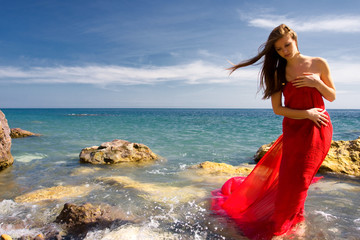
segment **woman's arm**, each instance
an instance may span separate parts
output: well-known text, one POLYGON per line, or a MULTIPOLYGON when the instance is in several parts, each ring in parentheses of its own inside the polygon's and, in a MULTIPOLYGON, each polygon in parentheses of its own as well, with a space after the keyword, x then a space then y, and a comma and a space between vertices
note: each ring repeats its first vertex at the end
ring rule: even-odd
POLYGON ((293 85, 296 87, 313 87, 317 89, 322 95, 324 98, 331 102, 335 100, 336 96, 336 92, 334 84, 331 76, 329 67, 325 59, 319 58, 314 58, 313 63, 318 70, 319 68, 320 75, 311 73, 303 73, 303 75, 299 76, 293 80, 293 85))
POLYGON ((309 119, 313 121, 320 128, 322 124, 326 126, 329 121, 327 115, 325 114, 326 110, 319 108, 313 108, 306 110, 297 110, 282 106, 282 92, 281 91, 274 93, 271 97, 272 107, 275 114, 294 119, 309 119))

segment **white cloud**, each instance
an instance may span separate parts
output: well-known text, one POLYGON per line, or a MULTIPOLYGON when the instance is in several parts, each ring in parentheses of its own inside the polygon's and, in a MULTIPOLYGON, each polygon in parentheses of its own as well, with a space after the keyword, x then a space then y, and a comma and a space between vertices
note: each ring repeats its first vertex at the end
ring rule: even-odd
MULTIPOLYGON (((232 84, 241 83, 249 81, 257 81, 259 74, 260 66, 248 67, 235 71, 230 77, 224 66, 220 66, 210 63, 202 61, 197 61, 187 64, 159 67, 153 66, 137 68, 111 65, 107 66, 101 65, 77 66, 38 67, 26 68, 20 68, 5 66, 0 67, 0 82, 29 84, 36 83, 53 84, 51 83, 76 84, 88 84, 105 86, 118 85, 144 85, 177 82, 185 84, 232 84)), ((351 61, 329 60, 332 75, 335 83, 357 84, 360 83, 360 61, 354 59, 351 61)))
POLYGON ((288 25, 296 31, 301 32, 307 32, 305 31, 314 32, 328 31, 332 32, 355 33, 360 32, 360 16, 354 15, 335 15, 319 16, 303 18, 294 18, 286 16, 277 15, 265 14, 255 18, 248 15, 241 14, 241 18, 249 23, 250 26, 252 26, 269 29, 273 29, 274 27, 284 23, 288 25))
POLYGON ((133 85, 156 84, 166 82, 181 82, 185 84, 218 84, 242 81, 253 80, 257 78, 258 69, 247 68, 237 72, 230 77, 224 67, 219 66, 214 64, 201 61, 196 61, 191 63, 179 65, 159 67, 154 66, 138 68, 111 65, 107 66, 96 65, 72 67, 68 66, 46 67, 34 67, 25 69, 13 67, 0 67, 0 82, 25 83, 25 84, 38 83, 78 83, 83 84, 106 85, 116 84, 125 85, 133 85))
POLYGON ((335 86, 337 82, 338 83, 341 83, 352 84, 356 83, 356 85, 360 85, 360 62, 350 61, 342 61, 344 62, 338 61, 329 61, 330 68, 332 77, 334 80, 335 86))

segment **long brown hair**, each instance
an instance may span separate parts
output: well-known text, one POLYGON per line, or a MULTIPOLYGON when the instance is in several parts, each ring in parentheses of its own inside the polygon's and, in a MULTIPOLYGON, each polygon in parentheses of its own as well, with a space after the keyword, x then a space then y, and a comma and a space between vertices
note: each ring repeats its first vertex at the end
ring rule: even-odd
POLYGON ((247 66, 254 64, 258 61, 264 56, 263 65, 261 69, 260 76, 260 86, 263 90, 263 99, 267 99, 271 97, 271 95, 281 90, 283 85, 286 83, 285 70, 287 61, 278 54, 274 46, 275 42, 281 38, 288 34, 295 40, 297 45, 297 35, 294 31, 284 24, 282 24, 277 27, 273 29, 269 36, 267 42, 260 46, 258 54, 254 57, 229 68, 230 74, 239 68, 247 66))

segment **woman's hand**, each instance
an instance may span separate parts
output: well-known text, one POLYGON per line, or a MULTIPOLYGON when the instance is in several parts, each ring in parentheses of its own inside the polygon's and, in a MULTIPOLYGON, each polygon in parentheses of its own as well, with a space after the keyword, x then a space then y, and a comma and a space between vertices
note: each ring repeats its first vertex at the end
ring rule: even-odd
POLYGON ((298 88, 303 87, 310 87, 317 88, 322 81, 320 78, 321 77, 317 74, 306 72, 304 72, 303 75, 296 77, 292 82, 294 86, 298 88))
POLYGON ((325 114, 326 110, 319 108, 312 108, 308 110, 307 109, 308 116, 309 114, 308 119, 312 120, 318 127, 321 127, 322 125, 327 126, 328 122, 329 122, 328 117, 329 116, 325 114))

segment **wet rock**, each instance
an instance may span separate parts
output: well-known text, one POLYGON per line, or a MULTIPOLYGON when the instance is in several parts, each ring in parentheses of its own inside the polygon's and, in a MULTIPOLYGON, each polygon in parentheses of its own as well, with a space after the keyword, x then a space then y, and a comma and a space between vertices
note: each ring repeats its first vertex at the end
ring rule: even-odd
MULTIPOLYGON (((324 161, 319 170, 322 173, 331 172, 345 174, 349 175, 360 176, 360 137, 356 139, 348 141, 332 141, 330 149, 324 161)), ((260 160, 263 155, 267 152, 273 143, 269 143, 271 144, 266 144, 260 147, 256 154, 255 153, 254 159, 256 162, 260 160)))
POLYGON ((68 237, 76 236, 76 239, 83 239, 87 232, 95 228, 97 231, 103 229, 108 228, 113 225, 120 226, 128 223, 132 223, 132 221, 116 218, 112 211, 110 207, 99 206, 95 206, 90 203, 86 203, 82 205, 78 205, 70 203, 66 203, 63 208, 61 212, 56 219, 55 222, 63 225, 66 229, 68 237))
POLYGON ((251 172, 255 165, 255 164, 249 165, 251 164, 245 164, 238 166, 233 166, 225 163, 221 163, 213 162, 206 161, 199 164, 193 165, 188 167, 183 171, 179 173, 181 177, 205 186, 209 184, 214 185, 218 185, 220 186, 231 177, 240 176, 247 176, 251 172))
POLYGON ((157 184, 151 183, 145 183, 137 181, 125 176, 117 176, 115 177, 105 177, 97 178, 97 180, 106 184, 118 186, 122 188, 131 188, 139 192, 138 196, 148 200, 160 203, 175 204, 188 202, 192 200, 205 197, 209 193, 205 190, 194 186, 173 186, 166 184, 161 183, 157 184))
POLYGON ((45 236, 44 238, 43 234, 39 234, 33 239, 36 240, 45 240, 45 236))
POLYGON ((85 196, 93 190, 92 188, 86 185, 81 185, 83 186, 57 186, 49 188, 36 190, 16 197, 15 202, 21 203, 34 202, 38 202, 46 200, 54 200, 61 199, 67 197, 76 197, 85 196))
POLYGON ((74 169, 70 175, 71 176, 88 175, 90 175, 96 173, 96 172, 101 170, 101 168, 95 167, 94 168, 88 167, 82 167, 74 169))
POLYGON ((208 174, 217 175, 221 174, 230 175, 247 175, 251 172, 253 168, 251 167, 238 166, 234 166, 224 163, 219 163, 206 161, 199 164, 188 167, 191 169, 198 169, 197 174, 208 174))
POLYGON ((11 236, 10 236, 6 234, 2 234, 1 236, 1 240, 12 240, 11 236))
POLYGON ((270 148, 275 142, 275 141, 272 142, 268 144, 265 144, 260 147, 255 154, 253 158, 256 163, 260 161, 260 160, 270 148))
POLYGON ((0 171, 12 165, 14 160, 12 155, 11 154, 11 144, 10 129, 6 118, 2 111, 0 111, 0 171))
POLYGON ((20 128, 12 128, 10 134, 10 135, 12 139, 17 138, 22 138, 32 136, 40 136, 40 134, 29 132, 31 131, 24 130, 20 128))
POLYGON ((55 222, 68 224, 68 226, 72 226, 92 223, 96 222, 100 219, 103 218, 104 213, 103 209, 102 211, 99 207, 96 207, 89 203, 79 206, 70 203, 66 203, 63 209, 58 217, 57 217, 55 222))
POLYGON ((147 162, 157 160, 158 156, 150 150, 150 148, 143 144, 136 143, 132 143, 124 140, 120 140, 116 139, 111 142, 107 142, 103 143, 99 146, 96 146, 85 148, 81 151, 79 156, 82 163, 101 164, 112 164, 124 162, 147 162))

